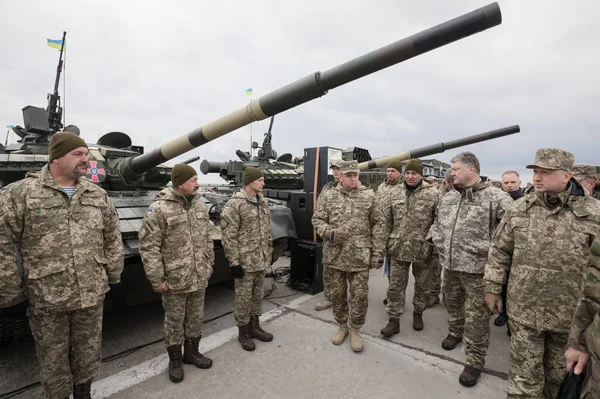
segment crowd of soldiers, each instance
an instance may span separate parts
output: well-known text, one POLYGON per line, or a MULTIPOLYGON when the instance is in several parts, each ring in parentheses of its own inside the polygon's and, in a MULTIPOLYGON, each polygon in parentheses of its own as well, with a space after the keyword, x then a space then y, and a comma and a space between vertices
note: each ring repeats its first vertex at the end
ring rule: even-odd
MULTIPOLYGON (((597 180, 595 167, 574 164, 573 154, 557 149, 539 149, 530 168, 534 171, 533 189, 521 191, 518 173, 510 170, 503 175, 501 189, 480 174, 479 159, 468 151, 452 158, 452 168, 440 186, 435 178, 423 177, 423 163, 413 158, 404 166, 394 160, 387 165, 387 179, 375 192, 360 182, 357 161, 332 162, 334 180, 322 189, 312 220, 315 230, 323 240, 324 299, 315 306, 318 311, 330 308, 339 327, 331 342, 340 346, 349 335, 353 352, 364 350, 360 330, 366 319, 370 270, 387 265, 389 284, 385 303, 389 320, 380 332, 384 338, 399 334, 410 268, 415 280, 412 327, 416 331, 424 330, 423 312, 440 301, 443 274, 443 303, 448 311, 448 334, 441 346, 452 351, 460 341, 465 341, 466 365, 458 381, 468 387, 476 385, 483 368, 489 342, 490 314, 500 313, 494 323, 510 326, 509 398, 554 398, 566 369, 581 375, 587 368, 586 399, 599 396, 600 372, 600 202, 592 197, 597 180)), ((35 340, 44 398, 90 398, 92 380, 98 375, 101 361, 101 338, 104 297, 111 285, 119 284, 124 261, 118 215, 106 192, 86 179, 88 147, 75 133, 63 132, 52 135, 47 166, 2 189, 0 199, 0 307, 4 316, 19 317, 26 312, 35 340)), ((164 313, 164 340, 169 359, 168 376, 174 384, 184 379, 183 363, 207 370, 214 362, 199 352, 203 323, 205 290, 215 262, 208 211, 200 197, 197 172, 189 165, 179 164, 172 167, 172 186, 162 190, 148 209, 139 233, 140 251, 146 275, 154 290, 161 294, 164 313)), ((260 170, 249 166, 243 173, 243 187, 225 204, 221 216, 222 242, 235 284, 234 317, 239 330, 238 341, 245 351, 255 350, 254 338, 269 343, 274 336, 262 329, 259 322, 266 269, 271 265, 273 252, 269 206, 263 197, 264 179, 260 170)))
POLYGON ((458 382, 467 387, 476 386, 483 369, 490 336, 490 315, 499 314, 493 323, 499 327, 508 323, 510 337, 509 398, 555 398, 567 370, 579 375, 587 368, 587 378, 582 398, 598 398, 600 394, 600 264, 600 203, 595 189, 598 182, 595 166, 574 163, 574 155, 559 149, 544 148, 537 151, 534 163, 526 167, 533 170, 533 185, 522 190, 518 171, 506 171, 498 184, 481 175, 479 159, 471 152, 463 152, 451 159, 452 165, 439 189, 436 179, 423 177, 423 165, 419 159, 410 159, 406 165, 393 161, 387 165, 387 180, 374 192, 358 181, 359 170, 356 161, 331 163, 336 180, 320 194, 312 222, 323 243, 325 298, 315 306, 316 311, 331 308, 339 327, 332 339, 332 344, 341 345, 349 334, 352 351, 359 352, 364 349, 360 331, 366 317, 369 268, 380 268, 384 257, 388 267, 389 285, 385 302, 389 320, 380 333, 385 338, 400 333, 400 316, 403 312, 409 270, 412 266, 414 285, 412 329, 419 331, 424 329, 423 311, 439 302, 442 268, 444 304, 448 313, 448 336, 440 343, 444 350, 453 350, 464 339, 466 362, 458 382))

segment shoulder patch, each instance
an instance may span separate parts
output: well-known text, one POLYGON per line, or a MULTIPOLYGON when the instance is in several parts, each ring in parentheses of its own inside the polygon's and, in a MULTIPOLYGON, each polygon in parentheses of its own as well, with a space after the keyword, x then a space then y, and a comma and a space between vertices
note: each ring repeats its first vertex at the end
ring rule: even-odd
POLYGON ((152 208, 148 208, 146 212, 147 214, 152 213, 153 209, 152 211, 152 208))

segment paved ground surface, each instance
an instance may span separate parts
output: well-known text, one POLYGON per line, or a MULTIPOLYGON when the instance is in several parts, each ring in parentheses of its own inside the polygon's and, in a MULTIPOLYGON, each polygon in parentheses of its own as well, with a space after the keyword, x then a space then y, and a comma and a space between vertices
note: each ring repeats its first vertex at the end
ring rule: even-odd
MULTIPOLYGON (((370 298, 367 321, 364 327, 365 349, 361 354, 352 353, 348 341, 338 348, 329 342, 336 329, 331 310, 316 312, 313 306, 322 298, 322 294, 312 296, 290 290, 282 284, 263 302, 263 327, 276 336, 272 343, 257 343, 257 351, 250 353, 242 350, 236 339, 237 331, 231 312, 233 301, 233 289, 221 285, 209 287, 206 297, 206 321, 204 335, 200 349, 215 361, 211 370, 201 370, 185 365, 186 378, 181 384, 171 384, 166 373, 167 359, 162 342, 146 345, 162 338, 163 313, 160 304, 145 305, 129 309, 123 313, 106 315, 103 335, 103 355, 106 360, 93 386, 94 398, 195 397, 233 398, 243 396, 249 398, 334 398, 338 397, 363 398, 506 398, 508 362, 508 339, 505 328, 491 327, 492 336, 484 373, 477 387, 466 389, 457 382, 463 367, 464 355, 462 343, 453 351, 444 351, 440 344, 447 334, 446 310, 441 304, 424 313, 425 331, 412 331, 412 307, 410 300, 401 321, 401 333, 389 340, 380 338, 379 331, 388 320, 382 303, 388 282, 379 271, 371 271, 370 298)), ((24 339, 8 347, 0 348, 0 398, 7 398, 6 394, 35 383, 39 374, 32 339, 24 339)), ((12 397, 24 399, 39 397, 41 389, 34 387, 12 397)), ((287 258, 281 258, 275 266, 286 266, 287 258)), ((271 290, 272 280, 266 279, 265 290, 271 290)), ((412 282, 406 294, 412 299, 412 282)))

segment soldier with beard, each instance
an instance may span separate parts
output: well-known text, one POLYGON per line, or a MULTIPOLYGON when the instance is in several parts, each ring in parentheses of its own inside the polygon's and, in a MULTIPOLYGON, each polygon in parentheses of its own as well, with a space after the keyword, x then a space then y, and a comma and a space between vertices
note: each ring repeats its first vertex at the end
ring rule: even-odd
POLYGON ((399 317, 403 313, 405 302, 405 293, 408 282, 408 274, 411 267, 415 282, 413 304, 413 330, 418 331, 423 330, 424 326, 422 315, 427 307, 430 279, 430 264, 431 246, 424 240, 434 219, 436 206, 438 201, 438 191, 422 179, 423 165, 420 159, 411 159, 406 165, 404 174, 405 180, 403 184, 398 185, 396 189, 387 193, 380 204, 388 237, 387 253, 389 258, 389 268, 390 282, 387 294, 388 302, 386 309, 389 319, 388 324, 380 332, 385 338, 400 333, 399 317))
POLYGON ((198 346, 202 336, 205 290, 213 270, 214 255, 211 231, 212 224, 208 217, 208 211, 197 191, 200 187, 196 171, 190 165, 178 164, 173 167, 171 174, 172 187, 163 189, 156 197, 146 213, 139 233, 140 245, 140 253, 147 278, 155 291, 162 294, 162 301, 165 313, 164 327, 165 343, 169 358, 169 379, 175 383, 180 382, 185 378, 182 363, 193 364, 200 369, 209 369, 212 365, 212 360, 199 353, 198 346), (182 357, 182 343, 184 347, 184 352, 182 357))
POLYGON ((75 399, 90 399, 92 379, 98 374, 101 363, 101 340, 104 296, 110 285, 119 283, 123 265, 123 248, 118 215, 106 192, 87 179, 88 155, 87 145, 76 133, 62 132, 53 134, 48 147, 48 164, 39 172, 29 172, 25 178, 8 186, 0 197, 0 307, 24 307, 24 300, 29 299, 28 314, 40 367, 44 398, 64 398, 73 393, 75 399), (19 273, 15 252, 15 245, 22 260, 23 276, 19 273))
MULTIPOLYGON (((403 169, 401 161, 393 160, 386 165, 386 179, 379 185, 375 194, 378 206, 380 206, 384 198, 388 196, 390 192, 399 188, 403 180, 402 171, 403 169)), ((389 265, 389 260, 386 254, 384 261, 385 266, 384 271, 388 278, 388 283, 390 282, 389 265)), ((388 296, 383 301, 384 306, 388 304, 388 296)), ((404 312, 403 305, 400 313, 404 312)))
POLYGON ((564 373, 565 353, 571 324, 581 296, 582 279, 588 267, 591 243, 600 233, 600 202, 587 196, 578 180, 572 178, 573 155, 560 149, 545 148, 537 150, 534 164, 526 166, 534 171, 533 179, 535 191, 516 201, 506 214, 494 236, 485 269, 486 301, 491 311, 495 313, 502 310, 501 290, 509 271, 507 306, 511 330, 508 398, 555 398, 564 373))

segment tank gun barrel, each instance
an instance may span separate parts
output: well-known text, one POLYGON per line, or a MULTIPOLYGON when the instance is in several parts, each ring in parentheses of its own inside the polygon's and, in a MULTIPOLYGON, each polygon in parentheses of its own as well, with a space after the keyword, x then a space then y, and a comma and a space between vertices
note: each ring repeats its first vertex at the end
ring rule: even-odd
POLYGON ((519 124, 503 128, 474 135, 446 142, 442 142, 389 156, 384 157, 361 163, 358 166, 359 170, 364 171, 376 168, 385 167, 390 161, 395 160, 403 161, 413 158, 420 158, 444 152, 444 151, 480 142, 494 139, 514 134, 520 132, 519 124))
POLYGON ((120 165, 120 171, 124 179, 129 182, 136 182, 148 169, 211 141, 255 121, 260 121, 327 94, 330 90, 448 44, 498 25, 503 21, 498 3, 494 2, 483 7, 370 52, 323 72, 316 72, 252 101, 248 105, 173 140, 147 153, 128 159, 120 165))
POLYGON ((182 162, 180 163, 184 164, 188 164, 198 161, 200 158, 200 156, 196 156, 194 157, 193 157, 182 162))
POLYGON ((206 175, 206 174, 213 173, 218 173, 220 174, 222 170, 226 170, 227 168, 227 162, 218 162, 213 161, 203 160, 201 163, 200 168, 201 172, 206 175))

